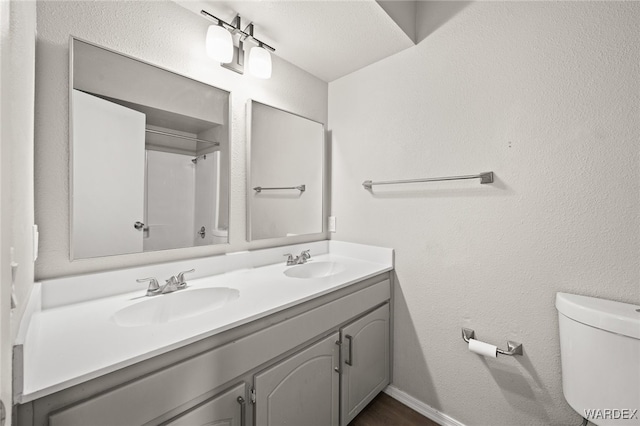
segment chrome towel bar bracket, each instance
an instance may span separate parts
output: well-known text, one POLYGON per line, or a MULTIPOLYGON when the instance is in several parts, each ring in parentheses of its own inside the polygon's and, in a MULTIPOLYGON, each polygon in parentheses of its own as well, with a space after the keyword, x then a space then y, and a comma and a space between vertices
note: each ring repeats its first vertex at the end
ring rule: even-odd
POLYGON ((395 184, 416 183, 426 182, 443 181, 456 180, 473 179, 480 179, 480 183, 483 184, 493 183, 494 179, 494 175, 493 172, 485 172, 475 175, 453 176, 449 177, 445 177, 427 178, 403 180, 385 181, 380 181, 374 182, 370 180, 364 181, 362 184, 365 189, 371 190, 373 185, 384 185, 395 184))
POLYGON ((304 192, 306 189, 306 185, 302 185, 289 187, 260 187, 260 186, 252 188, 258 193, 259 193, 266 190, 280 190, 295 189, 301 191, 299 192, 304 192))
MULTIPOLYGON (((497 348, 497 353, 510 356, 517 355, 523 355, 523 348, 521 343, 511 341, 507 341, 507 351, 497 348)), ((462 337, 465 342, 469 344, 469 339, 475 339, 475 331, 471 329, 466 328, 462 328, 462 337)))

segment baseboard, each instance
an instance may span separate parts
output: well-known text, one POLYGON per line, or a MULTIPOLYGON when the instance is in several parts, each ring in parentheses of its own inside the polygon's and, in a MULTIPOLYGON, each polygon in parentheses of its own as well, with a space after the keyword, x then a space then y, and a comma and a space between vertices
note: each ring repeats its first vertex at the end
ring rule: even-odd
POLYGON ((389 385, 382 391, 398 401, 437 423, 443 426, 465 426, 464 424, 449 416, 437 410, 394 386, 389 385))

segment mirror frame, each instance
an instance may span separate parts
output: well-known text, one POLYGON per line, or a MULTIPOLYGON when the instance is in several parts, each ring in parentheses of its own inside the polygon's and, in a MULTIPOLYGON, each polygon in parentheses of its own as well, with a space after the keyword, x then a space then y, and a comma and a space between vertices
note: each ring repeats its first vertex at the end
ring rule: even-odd
POLYGON ((246 103, 246 206, 246 241, 250 242, 255 241, 263 241, 300 239, 300 237, 326 239, 328 215, 327 207, 329 184, 327 166, 327 135, 326 124, 321 122, 290 111, 249 98, 246 103), (321 178, 322 185, 321 214, 321 231, 316 233, 302 234, 291 236, 281 236, 259 239, 252 239, 251 235, 252 227, 252 215, 251 213, 253 201, 252 197, 253 191, 251 180, 252 124, 252 105, 255 103, 269 107, 313 122, 321 125, 323 134, 322 139, 321 178))
POLYGON ((98 44, 70 34, 69 39, 69 59, 68 102, 68 131, 69 163, 68 170, 69 198, 68 202, 69 214, 69 228, 68 232, 69 244, 69 257, 70 261, 88 260, 119 256, 141 255, 147 253, 175 250, 185 250, 215 247, 228 247, 231 243, 231 174, 232 132, 232 102, 231 91, 219 87, 161 66, 98 44), (158 250, 129 253, 120 253, 111 255, 92 257, 74 257, 74 244, 72 235, 73 225, 73 164, 74 159, 73 152, 73 118, 72 113, 73 109, 74 71, 74 41, 81 42, 123 57, 193 81, 202 84, 206 85, 227 93, 228 104, 226 109, 228 119, 227 128, 228 151, 226 160, 228 164, 226 175, 228 188, 227 193, 227 208, 228 228, 227 241, 223 243, 158 250))

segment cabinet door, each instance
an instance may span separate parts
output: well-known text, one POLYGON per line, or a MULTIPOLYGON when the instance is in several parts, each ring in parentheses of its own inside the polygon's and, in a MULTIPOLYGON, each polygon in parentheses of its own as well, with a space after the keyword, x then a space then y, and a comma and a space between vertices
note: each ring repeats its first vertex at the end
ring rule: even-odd
POLYGON ((231 389, 206 401, 188 412, 166 423, 165 426, 244 426, 245 411, 245 401, 246 395, 244 382, 231 389))
POLYGON ((341 425, 347 425, 389 382, 389 354, 390 350, 389 337, 389 305, 385 304, 381 307, 341 329, 342 355, 341 412, 341 425))
POLYGON ((337 369, 339 362, 338 332, 271 367, 255 376, 254 380, 256 396, 255 411, 255 422, 257 426, 314 426, 322 426, 337 425, 339 420, 338 406, 339 376, 337 369))

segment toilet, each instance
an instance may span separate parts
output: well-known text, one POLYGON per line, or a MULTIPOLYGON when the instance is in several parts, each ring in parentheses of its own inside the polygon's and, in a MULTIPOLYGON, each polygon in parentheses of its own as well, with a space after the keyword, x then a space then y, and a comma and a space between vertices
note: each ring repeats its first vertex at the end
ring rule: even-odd
POLYGON ((212 240, 212 244, 224 244, 228 243, 228 230, 226 229, 215 228, 211 230, 212 240))
POLYGON ((556 307, 558 311, 563 391, 565 399, 573 409, 590 422, 597 425, 613 425, 617 426, 640 425, 640 306, 596 298, 564 293, 556 293, 556 307))

